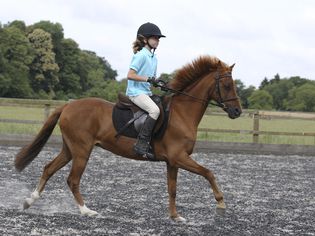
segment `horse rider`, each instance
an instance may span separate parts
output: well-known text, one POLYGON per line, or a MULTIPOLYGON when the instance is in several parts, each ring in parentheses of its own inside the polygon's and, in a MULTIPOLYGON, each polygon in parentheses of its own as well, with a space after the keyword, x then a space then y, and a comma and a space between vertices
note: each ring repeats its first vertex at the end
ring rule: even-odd
POLYGON ((143 127, 139 133, 136 144, 134 146, 134 151, 141 156, 151 159, 153 154, 150 151, 150 143, 153 129, 160 113, 159 107, 156 104, 149 96, 152 96, 151 85, 156 85, 156 79, 155 81, 157 66, 157 59, 154 53, 158 46, 160 38, 164 36, 158 26, 149 22, 140 26, 137 32, 137 37, 133 44, 133 52, 134 54, 132 58, 127 76, 128 80, 126 94, 133 103, 148 113, 148 115, 143 127))

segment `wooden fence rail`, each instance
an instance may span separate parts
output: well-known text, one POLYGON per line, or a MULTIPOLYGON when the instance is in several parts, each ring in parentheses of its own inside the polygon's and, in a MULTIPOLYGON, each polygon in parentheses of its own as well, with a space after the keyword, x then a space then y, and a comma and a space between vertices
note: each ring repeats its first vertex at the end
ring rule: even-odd
MULTIPOLYGON (((253 121, 253 129, 251 130, 224 129, 202 128, 198 128, 198 132, 226 133, 247 134, 252 135, 252 143, 259 143, 259 135, 273 135, 278 136, 276 135, 288 136, 315 137, 315 132, 295 132, 273 131, 264 131, 260 130, 260 119, 292 119, 315 120, 315 114, 307 113, 303 113, 281 112, 268 112, 264 111, 262 112, 256 111, 254 112, 245 112, 246 115, 252 117, 253 121)), ((206 112, 206 114, 211 115, 226 115, 223 113, 211 114, 211 112, 206 112)))

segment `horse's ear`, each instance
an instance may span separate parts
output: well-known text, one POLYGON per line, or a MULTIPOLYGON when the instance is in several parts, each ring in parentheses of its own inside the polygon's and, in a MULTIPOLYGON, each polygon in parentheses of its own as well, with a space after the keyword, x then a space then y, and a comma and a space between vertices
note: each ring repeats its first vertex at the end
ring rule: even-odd
POLYGON ((218 69, 219 68, 222 68, 222 62, 219 60, 217 64, 218 69))
POLYGON ((234 64, 230 66, 230 70, 232 71, 232 70, 235 65, 235 62, 234 64))

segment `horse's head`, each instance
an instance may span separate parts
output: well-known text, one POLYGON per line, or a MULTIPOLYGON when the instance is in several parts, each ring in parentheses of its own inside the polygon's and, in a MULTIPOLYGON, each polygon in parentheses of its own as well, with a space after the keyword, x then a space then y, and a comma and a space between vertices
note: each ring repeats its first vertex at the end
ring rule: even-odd
POLYGON ((212 99, 216 101, 218 106, 222 108, 226 112, 228 113, 229 118, 233 119, 237 118, 242 114, 242 110, 239 98, 236 93, 236 87, 234 81, 232 77, 232 70, 235 64, 231 66, 227 66, 219 61, 217 66, 217 70, 214 72, 215 80, 214 84, 215 88, 211 90, 211 94, 209 94, 209 99, 212 99))
POLYGON ((239 99, 236 93, 235 84, 232 77, 232 70, 235 65, 229 66, 222 62, 217 57, 204 56, 200 57, 176 72, 174 79, 169 83, 168 88, 172 91, 182 95, 191 97, 196 101, 202 101, 203 104, 207 104, 212 100, 216 101, 216 105, 220 107, 227 112, 229 117, 233 119, 239 117, 242 111, 239 99))

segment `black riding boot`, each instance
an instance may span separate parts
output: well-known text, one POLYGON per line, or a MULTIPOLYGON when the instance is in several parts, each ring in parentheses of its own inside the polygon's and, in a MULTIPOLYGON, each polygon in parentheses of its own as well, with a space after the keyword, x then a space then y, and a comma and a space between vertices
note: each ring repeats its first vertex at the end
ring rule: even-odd
POLYGON ((156 122, 156 120, 155 120, 149 116, 148 116, 138 136, 137 142, 134 147, 134 151, 138 154, 149 159, 150 160, 155 160, 154 154, 151 152, 150 151, 150 144, 152 132, 156 122))

